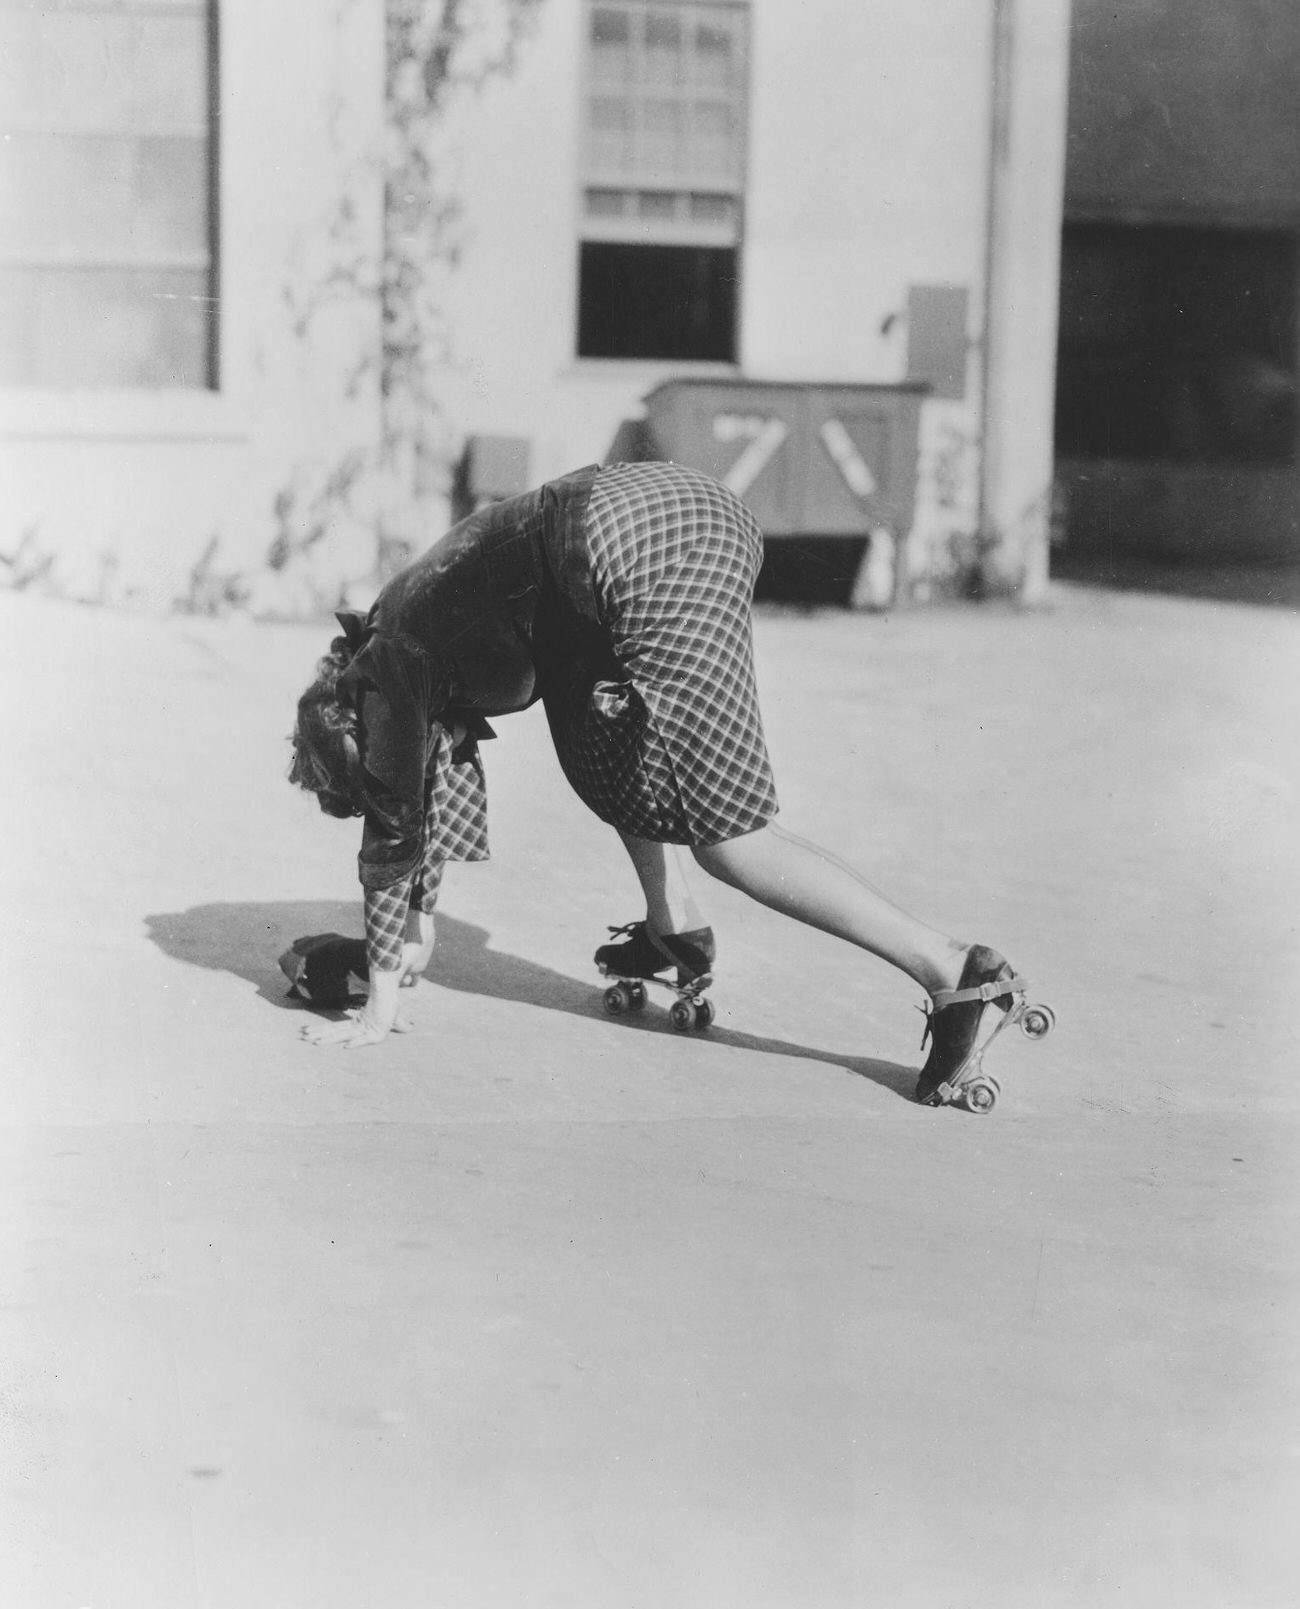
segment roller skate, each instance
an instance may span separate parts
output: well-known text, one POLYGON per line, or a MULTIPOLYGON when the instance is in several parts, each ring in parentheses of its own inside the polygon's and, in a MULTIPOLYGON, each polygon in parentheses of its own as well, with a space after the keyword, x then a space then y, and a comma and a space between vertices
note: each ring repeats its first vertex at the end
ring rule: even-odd
POLYGON ((1000 1093, 1000 1082, 983 1068, 983 1057, 990 1044, 1004 1028, 1016 1022, 1027 1037, 1036 1040, 1046 1037, 1056 1024, 1051 1007, 1026 1002, 1027 979, 1020 977, 999 953, 982 945, 969 950, 957 989, 934 992, 921 1047, 932 1041, 929 1055, 918 1082, 915 1100, 929 1106, 958 1105, 979 1116, 991 1113, 1000 1093))
POLYGON ((594 958, 601 974, 612 980, 602 996, 606 1012, 615 1016, 639 1012, 647 1005, 647 983, 669 988, 676 996, 669 1009, 670 1022, 676 1031, 704 1030, 714 1021, 715 1011, 703 992, 712 984, 711 966, 717 952, 711 927, 661 937, 652 933, 644 920, 609 929, 613 939, 626 935, 622 943, 609 943, 598 948, 594 958), (675 967, 675 979, 659 976, 675 967))

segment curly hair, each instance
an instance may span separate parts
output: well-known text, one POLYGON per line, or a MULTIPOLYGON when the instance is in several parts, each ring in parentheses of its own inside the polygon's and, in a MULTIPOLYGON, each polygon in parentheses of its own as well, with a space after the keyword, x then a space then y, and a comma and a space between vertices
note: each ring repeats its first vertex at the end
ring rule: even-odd
POLYGON ((300 698, 292 740, 294 755, 287 775, 290 782, 316 795, 321 810, 331 816, 346 818, 364 814, 361 786, 361 762, 356 711, 339 700, 336 684, 354 655, 346 637, 333 638, 328 653, 318 662, 316 678, 300 698))

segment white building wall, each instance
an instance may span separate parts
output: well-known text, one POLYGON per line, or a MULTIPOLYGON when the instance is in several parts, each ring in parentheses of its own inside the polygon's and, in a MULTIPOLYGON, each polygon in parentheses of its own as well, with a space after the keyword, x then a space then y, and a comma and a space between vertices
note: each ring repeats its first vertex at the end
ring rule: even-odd
MULTIPOLYGON (((446 188, 462 199, 461 256, 446 308, 453 352, 441 389, 451 438, 490 433, 527 438, 534 482, 605 456, 620 421, 638 414, 646 391, 668 375, 739 372, 756 379, 892 383, 905 375, 907 287, 950 283, 969 289, 971 352, 977 351, 986 231, 993 0, 752 0, 750 126, 738 371, 696 365, 578 360, 576 350, 582 8, 578 0, 545 0, 512 76, 495 80, 459 111, 446 139, 446 188)), ((375 354, 379 320, 374 298, 350 298, 297 332, 289 293, 305 293, 330 268, 329 217, 345 185, 361 205, 357 241, 377 246, 383 67, 383 0, 224 0, 222 7, 222 392, 218 395, 0 394, 0 494, 6 552, 29 530, 56 558, 71 591, 164 603, 186 594, 194 566, 216 536, 214 569, 264 577, 277 497, 296 492, 290 523, 301 536, 312 491, 350 451, 374 443, 380 423, 374 374, 349 390, 358 360, 375 354)), ((924 572, 945 543, 974 536, 978 374, 972 357, 964 400, 925 404, 913 567, 924 572)), ((326 586, 365 574, 374 561, 374 521, 336 503, 314 550, 313 580, 326 586)), ((258 585, 254 603, 294 606, 284 587, 258 585)), ((446 520, 446 503, 431 495, 426 530, 434 535, 446 520)))
MULTIPOLYGON (((373 382, 349 399, 344 382, 359 354, 373 349, 377 322, 373 306, 352 303, 338 314, 316 319, 308 342, 295 340, 287 295, 311 283, 344 165, 343 151, 373 158, 379 127, 382 44, 381 9, 370 0, 225 0, 221 7, 221 384, 219 392, 0 391, 0 551, 11 558, 25 541, 22 563, 52 555, 51 584, 72 595, 165 608, 188 593, 193 570, 217 537, 210 561, 214 573, 261 569, 275 531, 274 504, 281 491, 377 428, 373 382)), ((360 192, 375 241, 379 230, 372 169, 360 192)), ((341 556, 367 539, 362 532, 338 530, 332 539, 341 556)))
POLYGON ((834 0, 830 5, 759 0, 756 6, 749 195, 743 318, 745 367, 756 376, 786 379, 890 382, 903 378, 906 332, 901 319, 909 284, 958 283, 978 294, 983 252, 987 152, 989 8, 962 0, 834 0))
MULTIPOLYGON (((740 371, 756 379, 890 383, 903 378, 906 359, 905 307, 911 283, 968 286, 973 320, 980 306, 987 182, 991 7, 950 0, 753 0, 749 155, 740 330, 740 371)), ((466 210, 463 274, 452 321, 463 370, 450 387, 466 432, 523 436, 532 443, 536 480, 603 457, 621 420, 640 414, 643 394, 669 374, 723 372, 701 365, 576 360, 581 12, 578 0, 548 0, 515 78, 492 86, 469 111, 459 132, 466 210)), ((948 432, 955 419, 964 449, 974 429, 973 403, 927 405, 948 432)), ((975 517, 971 486, 962 517, 975 517)))

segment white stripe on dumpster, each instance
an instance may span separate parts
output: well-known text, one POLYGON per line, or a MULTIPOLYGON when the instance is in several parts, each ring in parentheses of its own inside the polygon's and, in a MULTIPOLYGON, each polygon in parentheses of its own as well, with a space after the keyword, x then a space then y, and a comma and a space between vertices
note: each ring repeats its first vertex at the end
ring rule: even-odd
POLYGON ((833 417, 823 424, 820 432, 823 442, 851 491, 861 498, 869 498, 877 491, 877 484, 868 465, 842 423, 833 417))
POLYGON ((747 440, 748 444, 723 478, 723 483, 738 496, 743 497, 781 446, 788 433, 786 424, 778 418, 733 414, 721 414, 714 417, 713 432, 716 440, 723 442, 747 440))

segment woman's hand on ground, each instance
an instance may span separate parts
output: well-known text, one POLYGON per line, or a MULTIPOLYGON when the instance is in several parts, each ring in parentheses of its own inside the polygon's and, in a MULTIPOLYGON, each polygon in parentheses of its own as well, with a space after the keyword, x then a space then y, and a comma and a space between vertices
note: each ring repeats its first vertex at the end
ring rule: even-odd
MULTIPOLYGON (((350 1011, 342 1020, 304 1024, 300 1031, 302 1041, 318 1046, 331 1046, 350 1049, 379 1044, 386 1038, 389 1031, 373 1021, 364 1010, 350 1011)), ((398 1015, 393 1022, 391 1032, 405 1033, 413 1030, 414 1024, 409 1017, 398 1015)))

